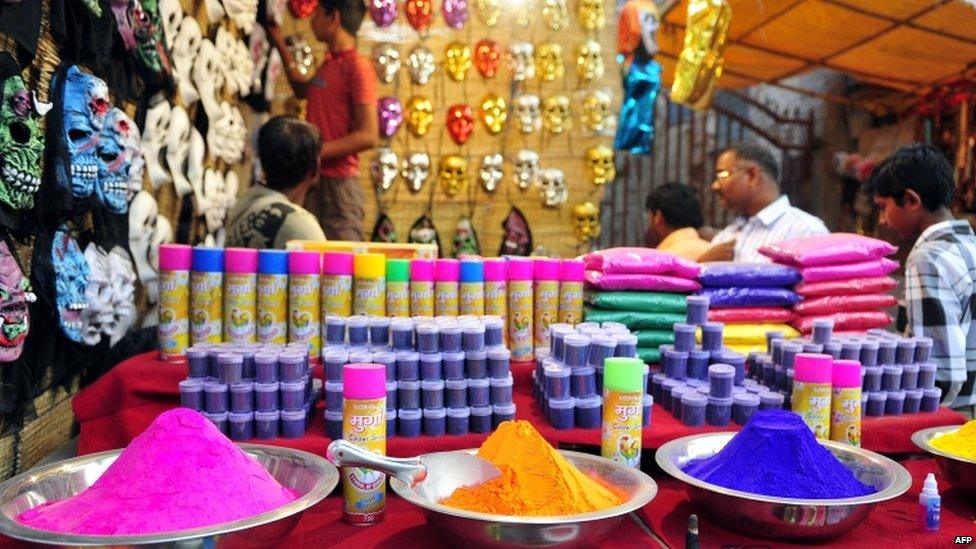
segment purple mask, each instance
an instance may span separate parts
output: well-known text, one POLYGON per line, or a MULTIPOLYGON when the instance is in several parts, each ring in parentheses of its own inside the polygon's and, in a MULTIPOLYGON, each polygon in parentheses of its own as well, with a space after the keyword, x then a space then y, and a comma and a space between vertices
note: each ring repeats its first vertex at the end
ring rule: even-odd
POLYGON ((442 11, 444 19, 448 26, 454 29, 461 29, 465 24, 469 16, 468 5, 467 0, 444 0, 442 6, 442 11))
POLYGON ((396 0, 368 0, 368 6, 370 15, 375 24, 379 27, 384 28, 391 26, 394 22, 398 13, 398 8, 396 0))
POLYGON ((403 112, 402 105, 396 97, 391 96, 381 97, 378 103, 378 111, 379 127, 381 136, 389 138, 397 132, 403 121, 403 112))

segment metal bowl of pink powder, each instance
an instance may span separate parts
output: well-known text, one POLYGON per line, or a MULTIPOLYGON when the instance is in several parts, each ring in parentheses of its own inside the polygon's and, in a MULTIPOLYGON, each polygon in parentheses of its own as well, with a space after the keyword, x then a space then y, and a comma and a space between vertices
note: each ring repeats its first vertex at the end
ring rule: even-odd
POLYGON ((940 435, 957 431, 961 426, 953 425, 925 429, 915 432, 911 437, 914 444, 933 455, 940 472, 945 479, 956 489, 968 494, 976 494, 976 460, 969 459, 948 453, 931 445, 931 440, 940 435))
POLYGON ((834 441, 818 441, 825 447, 862 483, 872 487, 877 491, 868 495, 839 499, 802 499, 769 496, 729 489, 696 478, 683 471, 690 461, 712 457, 721 451, 737 433, 724 432, 688 436, 667 443, 656 451, 656 462, 665 472, 682 482, 695 509, 722 526, 748 535, 772 539, 800 540, 807 541, 834 538, 847 532, 863 522, 877 503, 896 498, 908 490, 911 484, 911 476, 901 465, 885 457, 865 449, 834 441))
POLYGON ((106 536, 76 535, 52 532, 28 527, 15 520, 23 513, 45 503, 64 499, 76 495, 94 483, 116 459, 123 450, 115 450, 64 460, 17 476, 0 485, 0 533, 17 539, 46 544, 73 546, 128 546, 151 545, 155 547, 213 547, 244 542, 272 548, 293 530, 303 512, 324 499, 336 487, 339 477, 338 470, 324 458, 299 450, 255 444, 239 444, 240 448, 257 461, 283 486, 292 490, 299 497, 291 503, 249 518, 188 530, 155 534, 106 536))

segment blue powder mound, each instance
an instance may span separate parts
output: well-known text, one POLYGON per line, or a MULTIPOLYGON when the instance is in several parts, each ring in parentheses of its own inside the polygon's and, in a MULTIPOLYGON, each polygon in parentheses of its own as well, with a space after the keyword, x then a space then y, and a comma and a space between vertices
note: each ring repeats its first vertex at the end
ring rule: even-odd
POLYGON ((877 492, 874 488, 860 482, 829 450, 818 443, 811 431, 797 414, 781 410, 766 410, 757 412, 739 434, 732 438, 719 453, 709 458, 693 460, 684 467, 684 472, 696 478, 722 487, 755 494, 780 497, 808 499, 837 499, 868 495, 877 492))

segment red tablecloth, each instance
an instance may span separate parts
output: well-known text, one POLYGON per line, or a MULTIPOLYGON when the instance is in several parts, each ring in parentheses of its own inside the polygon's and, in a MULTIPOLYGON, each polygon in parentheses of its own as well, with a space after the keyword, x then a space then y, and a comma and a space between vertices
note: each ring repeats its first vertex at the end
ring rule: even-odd
MULTIPOLYGON (((188 374, 186 366, 157 360, 154 353, 147 353, 124 361, 76 396, 73 402, 75 416, 80 425, 79 455, 123 447, 146 428, 156 416, 178 404, 178 382, 188 374)), ((865 448, 888 454, 911 453, 918 450, 910 441, 911 433, 923 428, 964 423, 964 416, 942 407, 937 413, 907 415, 899 417, 866 418, 863 424, 862 442, 865 448)), ((600 442, 600 429, 554 430, 545 420, 532 398, 531 364, 522 363, 512 365, 515 381, 515 398, 518 418, 532 421, 546 439, 555 444, 580 444, 598 446, 600 442)), ((395 437, 388 441, 388 453, 395 456, 411 456, 427 452, 476 447, 484 440, 485 435, 422 437, 411 438, 395 437)), ((655 405, 652 414, 652 426, 643 430, 643 444, 645 448, 657 448, 668 441, 685 436, 704 432, 737 429, 734 425, 727 428, 687 428, 659 406, 655 405)), ((324 434, 324 419, 320 409, 306 436, 294 440, 278 439, 270 443, 301 449, 323 456, 329 441, 324 434)))
MULTIPOLYGON (((817 545, 850 548, 914 549, 952 546, 955 536, 976 536, 976 504, 940 481, 940 490, 942 497, 941 530, 937 533, 923 533, 918 526, 918 498, 922 482, 928 472, 938 473, 934 460, 920 459, 901 462, 913 476, 912 488, 899 498, 878 505, 864 522, 843 536, 817 545)), ((683 547, 688 518, 695 511, 680 483, 672 478, 663 476, 656 479, 660 490, 655 500, 641 511, 656 533, 671 547, 683 547)), ((803 547, 810 546, 768 541, 743 535, 718 526, 699 514, 701 548, 749 547, 753 548, 776 547, 803 547)))

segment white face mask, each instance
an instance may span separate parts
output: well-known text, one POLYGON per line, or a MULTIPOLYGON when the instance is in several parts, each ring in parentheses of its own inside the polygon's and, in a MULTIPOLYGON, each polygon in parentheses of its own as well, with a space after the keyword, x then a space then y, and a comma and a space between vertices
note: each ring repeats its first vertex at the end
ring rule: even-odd
POLYGON ((117 125, 124 125, 127 129, 127 133, 122 134, 123 154, 128 167, 128 176, 126 192, 126 201, 131 202, 137 193, 142 189, 146 163, 142 152, 142 138, 138 127, 132 119, 121 110, 117 108, 112 108, 107 118, 107 122, 117 125))
POLYGON ((224 206, 226 190, 225 189, 225 176, 221 172, 211 169, 206 169, 204 176, 203 199, 207 207, 204 213, 208 233, 213 233, 222 226, 226 213, 224 206))
POLYGON ((190 123, 187 113, 181 106, 174 106, 171 111, 169 130, 166 146, 166 160, 178 196, 182 197, 190 193, 192 189, 186 175, 186 163, 189 151, 190 123))
POLYGON ((206 208, 202 201, 203 197, 204 163, 206 152, 206 148, 204 138, 195 127, 190 130, 189 152, 187 160, 187 177, 193 193, 194 211, 195 215, 202 215, 206 208))
MULTIPOLYGON (((215 49, 217 53, 219 66, 223 76, 223 80, 228 92, 232 95, 238 95, 238 83, 234 71, 234 66, 236 54, 235 40, 233 34, 222 25, 217 31, 214 40, 215 49)), ((219 100, 221 89, 217 87, 216 94, 219 100)))
MULTIPOLYGON (((101 341, 103 325, 110 324, 114 321, 111 309, 111 276, 107 253, 94 243, 90 243, 84 251, 84 256, 89 268, 85 297, 87 308, 81 311, 81 330, 82 342, 87 346, 95 346, 101 341)), ((111 325, 106 328, 111 329, 111 325)))
POLYGON ((207 136, 207 146, 212 157, 223 160, 229 164, 236 164, 242 160, 247 136, 247 129, 242 115, 237 107, 226 101, 222 101, 219 117, 211 118, 207 136))
POLYGON ((179 91, 184 103, 188 108, 198 101, 200 97, 193 80, 194 61, 199 51, 203 38, 200 26, 194 18, 186 16, 180 24, 177 35, 171 50, 174 72, 179 74, 179 91))
POLYGON ((223 2, 226 13, 229 18, 234 21, 237 27, 242 30, 245 35, 251 33, 256 21, 258 6, 258 0, 224 0, 223 2))
POLYGON ((132 252, 138 277, 142 284, 146 289, 150 303, 158 302, 158 285, 157 264, 152 259, 157 255, 153 245, 157 238, 158 228, 158 221, 166 218, 158 217, 158 206, 151 193, 140 190, 130 204, 129 211, 129 247, 132 252))
POLYGON ((220 0, 204 0, 208 21, 212 24, 219 24, 225 15, 225 10, 220 0))
POLYGON ((212 42, 205 38, 201 42, 193 67, 193 80, 208 118, 213 119, 219 114, 220 105, 217 99, 217 92, 223 88, 223 67, 217 50, 212 42))
POLYGON ((111 309, 114 320, 111 330, 103 330, 103 334, 110 336, 110 346, 114 346, 129 330, 135 322, 136 315, 135 296, 135 286, 136 278, 133 263, 128 254, 123 248, 116 246, 110 252, 108 256, 111 276, 112 294, 111 309))
POLYGON ((251 86, 251 80, 254 69, 254 62, 251 56, 251 52, 247 45, 241 40, 234 40, 231 53, 228 59, 230 63, 228 70, 227 79, 234 81, 237 92, 240 97, 245 97, 250 94, 251 86))
POLYGON ((159 15, 162 23, 164 40, 167 48, 172 51, 178 31, 178 29, 184 17, 184 12, 179 0, 159 0, 158 5, 159 15))
POLYGON ((161 149, 165 144, 168 136, 171 110, 170 104, 166 101, 162 100, 148 109, 145 121, 145 126, 142 136, 142 144, 143 154, 153 188, 157 189, 173 180, 162 162, 161 149))

